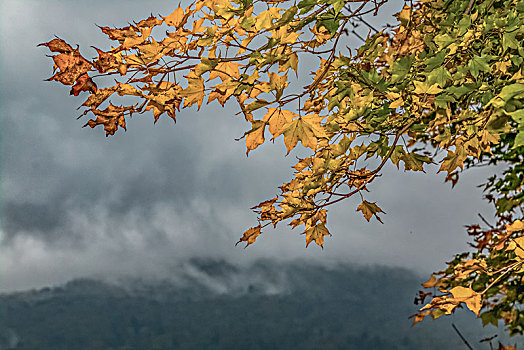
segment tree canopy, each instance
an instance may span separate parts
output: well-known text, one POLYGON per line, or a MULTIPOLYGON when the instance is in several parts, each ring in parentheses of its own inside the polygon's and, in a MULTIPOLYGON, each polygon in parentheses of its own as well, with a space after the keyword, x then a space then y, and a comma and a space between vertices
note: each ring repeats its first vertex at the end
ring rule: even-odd
POLYGON ((369 34, 359 50, 351 50, 343 44, 352 22, 367 14, 376 15, 386 0, 217 0, 198 0, 186 8, 179 7, 165 17, 155 15, 121 28, 99 27, 114 44, 109 50, 94 48, 99 56, 90 60, 59 37, 43 44, 56 54, 52 56, 56 73, 49 79, 71 86, 70 94, 88 93, 82 115, 94 116, 84 125, 93 128, 101 124, 108 136, 126 127, 127 117, 151 111, 155 122, 164 115, 175 120, 178 110, 216 101, 223 106, 229 101, 237 102, 240 113, 250 126, 243 136, 248 154, 269 140, 283 139, 288 155, 300 144, 309 150, 309 156, 297 159, 292 180, 279 186, 280 194, 253 207, 259 223, 245 231, 238 243, 253 244, 267 226, 285 221, 293 228, 302 227, 307 247, 312 241, 322 247, 328 231, 328 207, 355 195, 360 196, 361 202, 356 209, 369 221, 373 218, 381 222, 382 208, 369 197, 368 185, 379 177, 387 162, 405 171, 424 171, 425 164, 436 163, 450 185, 456 185, 461 169, 487 164, 504 164, 505 171, 486 180, 486 199, 495 205, 496 221, 468 226, 474 250, 457 255, 444 271, 437 272, 422 286, 433 289, 432 293, 420 292, 420 303, 429 295, 433 298, 414 317, 415 323, 429 315, 436 318, 465 306, 487 323, 497 324, 502 318, 511 334, 522 334, 524 330, 524 312, 521 307, 524 297, 524 224, 522 220, 524 132, 524 46, 524 2, 517 0, 423 0, 414 3, 408 2, 396 16, 398 24, 369 34), (309 56, 320 58, 317 68, 309 76, 298 66, 309 56), (116 84, 99 88, 95 79, 112 76, 116 84))

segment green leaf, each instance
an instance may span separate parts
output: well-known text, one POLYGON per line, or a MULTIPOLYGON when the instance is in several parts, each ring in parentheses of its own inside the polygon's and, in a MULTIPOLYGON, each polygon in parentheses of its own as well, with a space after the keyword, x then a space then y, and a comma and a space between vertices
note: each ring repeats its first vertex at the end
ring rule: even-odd
POLYGON ((508 85, 503 88, 498 96, 499 97, 504 101, 506 102, 510 100, 510 99, 523 93, 524 93, 524 84, 520 83, 513 83, 515 84, 508 85))
POLYGON ((295 6, 293 6, 287 10, 283 13, 281 18, 277 22, 277 24, 281 26, 287 24, 293 20, 298 11, 298 8, 295 6))
POLYGON ((459 29, 457 34, 460 36, 464 35, 467 31, 471 25, 471 16, 467 15, 466 15, 462 17, 458 24, 458 29, 459 29))
POLYGON ((512 147, 513 149, 522 146, 524 146, 524 128, 521 128, 515 138, 513 147, 512 147))
POLYGON ((244 17, 241 22, 241 26, 244 30, 248 30, 248 31, 252 29, 252 28, 255 24, 255 18, 251 17, 244 17))
POLYGON ((298 8, 301 9, 300 13, 303 14, 308 12, 317 4, 317 0, 301 0, 297 5, 298 8))
POLYGON ((503 49, 506 50, 509 48, 516 49, 519 47, 519 42, 516 38, 517 33, 518 34, 517 30, 512 32, 507 32, 503 34, 503 38, 502 43, 503 49))
POLYGON ((396 145, 394 150, 391 154, 390 159, 391 162, 397 166, 397 170, 399 167, 399 163, 403 156, 406 154, 404 150, 404 146, 400 145, 396 145))
POLYGON ((519 202, 518 200, 510 199, 503 197, 496 200, 496 202, 497 214, 501 214, 507 212, 511 212, 519 202))
POLYGON ((425 172, 423 168, 424 163, 430 163, 432 162, 430 158, 426 156, 425 156, 412 152, 413 153, 409 153, 402 155, 400 159, 404 162, 405 169, 403 170, 408 171, 406 170, 420 171, 425 172))
POLYGON ((439 85, 440 87, 444 87, 446 85, 447 81, 451 79, 451 75, 447 69, 443 67, 439 67, 431 71, 431 73, 427 76, 428 82, 432 84, 435 83, 439 85))
POLYGON ((437 67, 442 65, 447 54, 447 50, 442 50, 432 57, 427 60, 426 62, 426 66, 425 70, 426 72, 430 72, 431 71, 437 67))
POLYGON ((217 65, 218 64, 218 60, 211 60, 206 58, 202 58, 200 63, 196 66, 194 70, 197 77, 199 77, 206 72, 213 70, 217 65))
POLYGON ((251 103, 245 107, 246 111, 250 112, 270 104, 271 103, 263 99, 259 99, 251 103))
POLYGON ((332 4, 333 4, 333 8, 336 14, 340 13, 341 9, 344 8, 346 1, 344 0, 333 0, 329 2, 332 4))
POLYGON ((524 109, 519 109, 513 112, 504 112, 508 115, 516 122, 522 125, 519 125, 519 129, 523 128, 524 126, 524 109))
POLYGON ((445 93, 441 93, 443 94, 436 95, 435 98, 435 106, 438 108, 443 108, 443 109, 447 108, 448 104, 448 102, 456 102, 456 99, 452 96, 449 95, 445 93))
POLYGON ((414 60, 414 57, 410 55, 411 56, 406 56, 401 58, 393 63, 392 68, 391 74, 392 74, 390 81, 392 83, 396 83, 401 81, 406 77, 410 70, 414 60))
POLYGON ((433 40, 441 50, 445 48, 450 45, 450 44, 455 42, 455 39, 450 36, 447 34, 440 34, 436 36, 435 36, 433 40))
POLYGON ((448 92, 452 93, 455 97, 459 99, 466 94, 472 91, 473 91, 473 89, 467 86, 463 85, 459 86, 452 86, 446 89, 448 92))
POLYGON ((469 62, 468 65, 469 70, 472 75, 476 78, 477 78, 480 72, 486 72, 490 70, 490 67, 487 59, 484 55, 480 56, 475 55, 469 62))
POLYGON ((385 91, 387 88, 384 78, 374 69, 373 69, 368 72, 364 70, 360 71, 359 73, 362 78, 363 78, 363 82, 368 85, 370 85, 376 88, 380 91, 385 91))
POLYGON ((319 27, 323 26, 327 29, 328 29, 331 35, 332 35, 336 34, 340 26, 339 22, 340 21, 334 18, 330 18, 328 19, 322 20, 316 23, 319 27))
POLYGON ((482 321, 482 325, 485 326, 489 324, 491 324, 495 326, 496 328, 498 325, 498 320, 499 320, 496 316, 494 311, 488 311, 481 314, 480 317, 482 321))

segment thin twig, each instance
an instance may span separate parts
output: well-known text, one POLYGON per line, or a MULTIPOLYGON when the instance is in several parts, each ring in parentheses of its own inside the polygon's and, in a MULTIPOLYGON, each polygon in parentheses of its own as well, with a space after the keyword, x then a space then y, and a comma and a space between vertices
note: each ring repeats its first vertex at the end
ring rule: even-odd
POLYGON ((470 350, 474 350, 467 341, 457 328, 453 322, 452 325, 453 328, 459 336, 464 343, 470 350))
POLYGON ((496 228, 488 222, 479 212, 478 215, 484 223, 490 227, 492 229, 496 228))
POLYGON ((470 0, 470 1, 467 8, 464 13, 464 15, 469 15, 470 12, 475 1, 476 0, 470 0))

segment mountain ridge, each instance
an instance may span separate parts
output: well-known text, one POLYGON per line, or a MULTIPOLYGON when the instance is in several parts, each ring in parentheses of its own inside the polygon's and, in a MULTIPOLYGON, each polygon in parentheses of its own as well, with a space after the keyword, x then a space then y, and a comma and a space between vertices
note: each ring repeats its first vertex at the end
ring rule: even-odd
MULTIPOLYGON (((60 286, 0 295, 1 328, 5 330, 0 337, 0 350, 65 349, 93 350, 98 349, 132 350, 151 349, 421 349, 461 348, 465 346, 450 327, 451 318, 423 322, 412 328, 408 316, 416 312, 417 306, 412 304, 415 294, 419 289, 420 278, 409 270, 384 267, 358 267, 342 264, 326 266, 300 261, 288 263, 277 263, 262 259, 249 266, 243 266, 216 259, 190 259, 172 280, 150 280, 126 279, 107 281, 88 279, 77 279, 60 286)), ((462 310, 453 319, 472 344, 502 330, 493 328, 483 328, 470 311, 462 310)))

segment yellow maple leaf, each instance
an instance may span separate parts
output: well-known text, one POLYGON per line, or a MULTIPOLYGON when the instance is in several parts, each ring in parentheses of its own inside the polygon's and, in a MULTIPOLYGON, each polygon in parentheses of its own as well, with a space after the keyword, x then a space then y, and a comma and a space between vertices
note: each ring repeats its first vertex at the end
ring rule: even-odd
POLYGON ((297 118, 287 123, 284 127, 283 133, 284 135, 284 142, 288 150, 287 155, 297 144, 300 140, 303 146, 316 150, 318 138, 327 136, 323 128, 320 124, 320 117, 315 114, 306 116, 297 118))
POLYGON ((193 25, 192 34, 200 33, 205 31, 206 27, 202 26, 205 20, 205 18, 201 18, 193 22, 193 25))
POLYGON ((239 64, 235 62, 220 62, 210 73, 209 80, 219 77, 224 81, 228 79, 237 79, 240 77, 239 70, 239 64))
POLYGON ((319 224, 314 226, 307 229, 304 233, 306 236, 306 248, 311 242, 315 241, 315 243, 323 248, 324 239, 324 235, 325 236, 330 234, 328 230, 323 223, 319 224))
POLYGON ((185 13, 183 9, 179 6, 175 11, 163 19, 167 25, 173 26, 178 28, 184 25, 192 12, 189 10, 185 13))
POLYGON ((199 109, 201 105, 204 98, 204 86, 202 77, 197 77, 192 71, 187 77, 188 81, 188 87, 180 92, 180 96, 184 98, 184 107, 188 107, 196 103, 197 103, 199 109))
POLYGON ((455 300, 465 303, 468 308, 478 316, 481 308, 482 308, 482 294, 476 292, 470 288, 462 287, 463 286, 458 286, 451 289, 450 292, 453 296, 455 300))
POLYGON ((287 73, 282 76, 281 76, 276 73, 271 72, 270 74, 269 72, 269 79, 270 79, 269 83, 269 87, 273 90, 283 90, 288 85, 287 80, 287 73))
POLYGON ((395 100, 390 103, 389 107, 392 108, 396 108, 401 106, 405 103, 404 102, 403 98, 399 98, 395 100))
POLYGON ((272 36, 272 37, 278 40, 280 40, 280 44, 291 44, 295 43, 298 38, 302 33, 293 31, 290 30, 290 26, 286 25, 278 28, 272 31, 271 30, 272 36))
POLYGON ((249 44, 255 37, 256 36, 247 36, 247 37, 243 39, 240 45, 238 52, 239 55, 244 53, 249 44))
MULTIPOLYGON (((238 81, 234 81, 230 79, 225 79, 221 84, 217 84, 215 87, 216 91, 220 92, 222 96, 222 100, 221 104, 224 105, 224 102, 232 95, 233 95, 240 83, 238 81)), ((211 101, 210 97, 209 99, 209 103, 211 101)))
POLYGON ((263 29, 267 29, 271 28, 273 19, 279 19, 281 16, 279 11, 282 9, 276 7, 272 7, 260 13, 256 19, 255 28, 259 31, 263 29))
POLYGON ((440 88, 439 88, 437 83, 430 85, 428 81, 420 82, 422 81, 414 81, 415 88, 414 93, 421 94, 426 94, 435 95, 442 91, 444 90, 440 88))
POLYGON ((150 36, 152 29, 152 27, 148 27, 144 28, 140 28, 141 36, 136 35, 134 36, 126 37, 121 47, 123 49, 128 49, 144 43, 146 39, 150 36))
POLYGON ((510 224, 506 226, 507 231, 510 232, 524 231, 524 221, 518 220, 515 221, 510 224))
POLYGON ((279 72, 283 72, 286 71, 291 68, 295 71, 297 77, 298 79, 298 61, 299 61, 298 57, 296 53, 293 52, 288 54, 286 52, 286 59, 283 63, 279 61, 279 72))
MULTIPOLYGON (((508 245, 507 250, 514 250, 515 254, 519 257, 524 259, 524 237, 518 237, 511 241, 508 245)), ((520 231, 521 229, 517 230, 520 231)), ((510 232, 512 231, 507 230, 510 232)))
POLYGON ((263 120, 269 123, 269 130, 273 136, 272 140, 273 139, 279 136, 284 131, 284 127, 294 118, 299 116, 298 115, 287 110, 283 110, 275 108, 268 108, 268 112, 264 116, 263 120))
POLYGON ((256 149, 259 145, 263 144, 265 139, 264 135, 266 123, 264 121, 256 120, 252 122, 252 129, 246 133, 246 146, 247 148, 246 155, 248 155, 250 151, 256 149))

